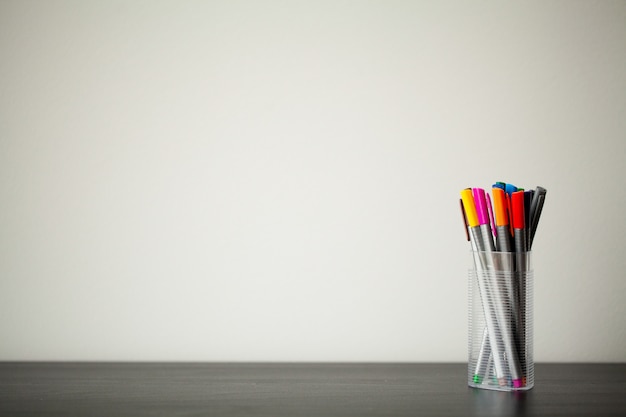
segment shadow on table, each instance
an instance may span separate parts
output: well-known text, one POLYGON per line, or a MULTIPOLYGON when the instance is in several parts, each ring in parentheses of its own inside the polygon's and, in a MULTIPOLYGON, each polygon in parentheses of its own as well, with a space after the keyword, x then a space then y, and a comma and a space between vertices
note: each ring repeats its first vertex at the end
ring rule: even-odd
POLYGON ((469 394, 473 415, 490 416, 524 416, 530 405, 532 397, 532 391, 505 392, 479 389, 470 389, 469 394))

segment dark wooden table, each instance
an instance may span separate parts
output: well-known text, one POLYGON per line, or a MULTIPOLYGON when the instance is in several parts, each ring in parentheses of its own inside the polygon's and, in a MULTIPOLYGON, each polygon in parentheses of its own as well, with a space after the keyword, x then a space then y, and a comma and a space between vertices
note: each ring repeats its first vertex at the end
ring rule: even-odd
POLYGON ((0 416, 273 416, 516 416, 626 416, 626 364, 536 364, 535 388, 527 392, 509 393, 471 389, 466 386, 466 364, 231 364, 209 363, 0 363, 0 416))

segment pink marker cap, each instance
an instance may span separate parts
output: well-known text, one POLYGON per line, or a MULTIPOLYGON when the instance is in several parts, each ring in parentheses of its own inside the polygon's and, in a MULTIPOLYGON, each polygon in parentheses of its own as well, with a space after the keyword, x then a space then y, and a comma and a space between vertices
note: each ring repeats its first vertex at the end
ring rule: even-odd
POLYGON ((486 224, 490 224, 489 217, 487 207, 485 194, 485 190, 481 188, 473 188, 472 191, 477 213, 478 221, 480 225, 486 224))
POLYGON ((514 381, 513 379, 513 384, 514 388, 521 388, 523 386, 522 379, 515 379, 514 381))

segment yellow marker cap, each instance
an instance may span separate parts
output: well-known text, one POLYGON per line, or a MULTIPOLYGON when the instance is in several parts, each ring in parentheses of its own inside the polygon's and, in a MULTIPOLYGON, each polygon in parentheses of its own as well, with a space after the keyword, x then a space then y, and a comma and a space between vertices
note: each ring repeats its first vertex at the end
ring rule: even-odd
POLYGON ((468 188, 461 191, 461 199, 462 199, 465 212, 467 219, 468 224, 471 228, 479 225, 477 213, 471 188, 468 188))

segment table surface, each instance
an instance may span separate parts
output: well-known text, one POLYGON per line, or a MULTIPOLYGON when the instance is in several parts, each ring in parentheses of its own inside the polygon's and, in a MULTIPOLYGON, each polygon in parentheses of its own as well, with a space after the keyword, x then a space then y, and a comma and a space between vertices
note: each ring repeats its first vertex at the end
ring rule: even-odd
POLYGON ((466 364, 421 363, 401 364, 380 364, 220 363, 22 363, 0 362, 0 416, 273 416, 428 416, 433 415, 456 416, 626 416, 626 364, 535 364, 535 386, 531 391, 512 393, 472 389, 466 385, 466 364))

